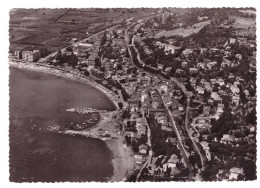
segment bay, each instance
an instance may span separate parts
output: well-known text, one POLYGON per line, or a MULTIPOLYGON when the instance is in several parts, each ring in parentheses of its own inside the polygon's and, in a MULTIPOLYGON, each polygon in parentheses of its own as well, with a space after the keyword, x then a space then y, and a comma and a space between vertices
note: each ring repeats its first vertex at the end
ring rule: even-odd
MULTIPOLYGON (((9 88, 10 86, 10 101, 9 105, 10 113, 10 124, 9 128, 10 148, 10 181, 17 182, 48 182, 67 181, 71 182, 92 181, 105 181, 113 175, 112 153, 104 142, 100 140, 81 136, 75 136, 59 134, 54 132, 48 131, 48 127, 57 126, 61 128, 67 128, 72 123, 82 123, 87 121, 91 115, 83 115, 74 113, 66 112, 66 109, 73 108, 92 108, 106 110, 114 110, 115 108, 112 102, 100 91, 89 85, 43 73, 17 69, 12 67, 10 71, 9 88)), ((94 124, 88 127, 94 126, 94 124)))

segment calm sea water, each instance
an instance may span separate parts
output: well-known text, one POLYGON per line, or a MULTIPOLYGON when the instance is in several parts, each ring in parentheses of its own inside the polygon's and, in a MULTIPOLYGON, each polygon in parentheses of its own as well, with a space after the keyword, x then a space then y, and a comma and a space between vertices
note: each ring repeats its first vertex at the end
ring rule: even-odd
POLYGON ((66 109, 75 107, 84 108, 89 107, 98 109, 113 110, 115 109, 112 102, 108 100, 104 94, 92 87, 73 81, 47 74, 10 68, 10 79, 9 83, 10 89, 10 128, 9 132, 10 144, 10 181, 19 182, 24 182, 39 181, 43 182, 64 181, 105 181, 113 174, 112 157, 112 153, 103 141, 96 139, 88 138, 81 136, 72 136, 55 133, 48 130, 49 127, 53 127, 68 128, 72 123, 81 124, 92 118, 91 115, 82 115, 74 113, 66 112, 66 109))

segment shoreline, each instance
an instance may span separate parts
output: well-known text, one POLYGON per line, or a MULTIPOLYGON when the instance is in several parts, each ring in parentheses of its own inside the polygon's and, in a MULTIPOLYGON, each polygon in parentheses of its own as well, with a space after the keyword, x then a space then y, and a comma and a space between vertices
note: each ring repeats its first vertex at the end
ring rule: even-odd
POLYGON ((133 170, 135 162, 133 157, 133 153, 131 149, 126 147, 124 143, 124 136, 120 134, 119 129, 117 125, 116 118, 112 117, 117 114, 119 108, 117 104, 118 100, 118 97, 106 88, 97 83, 93 83, 90 79, 79 77, 78 75, 74 75, 70 73, 64 72, 60 70, 42 66, 36 65, 32 63, 16 63, 9 60, 10 67, 15 67, 20 69, 24 69, 34 71, 51 74, 65 78, 85 84, 89 85, 97 89, 103 93, 114 105, 116 109, 113 111, 109 111, 104 113, 100 113, 100 119, 98 123, 89 129, 77 131, 70 130, 63 132, 58 132, 63 134, 67 134, 74 135, 76 134, 92 138, 96 138, 104 141, 112 153, 113 154, 112 163, 114 170, 113 175, 109 178, 107 182, 114 182, 125 181, 131 170, 133 170), (111 138, 107 139, 101 135, 104 133, 110 135, 111 138))
POLYGON ((25 69, 27 70, 40 72, 55 75, 53 76, 58 76, 75 81, 85 84, 86 84, 99 90, 100 91, 114 104, 115 110, 118 110, 119 108, 117 102, 117 97, 113 96, 115 95, 114 93, 103 86, 97 83, 92 81, 87 78, 80 77, 71 73, 61 71, 61 70, 54 68, 47 67, 36 65, 37 64, 26 62, 28 63, 16 63, 9 60, 9 63, 10 67, 13 67, 21 69, 25 69))

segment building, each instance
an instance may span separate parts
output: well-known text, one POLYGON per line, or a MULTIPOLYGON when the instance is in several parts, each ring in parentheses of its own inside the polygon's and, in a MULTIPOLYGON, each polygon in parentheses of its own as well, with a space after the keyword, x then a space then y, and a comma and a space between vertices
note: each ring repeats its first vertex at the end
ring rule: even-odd
POLYGON ((159 89, 161 92, 168 93, 168 85, 164 83, 163 83, 159 85, 159 89))
POLYGON ((234 142, 235 141, 235 137, 233 135, 223 134, 223 137, 220 139, 223 141, 230 142, 234 142))
POLYGON ((238 175, 240 174, 243 175, 243 169, 242 168, 238 168, 234 167, 230 169, 229 181, 230 180, 237 180, 238 179, 238 175))
POLYGON ((85 57, 87 56, 87 52, 93 50, 94 48, 95 47, 91 44, 85 43, 78 43, 73 49, 74 54, 80 57, 85 57))
POLYGON ((22 60, 24 61, 28 61, 28 51, 22 51, 22 60))
POLYGON ((156 116, 156 119, 158 122, 159 123, 162 125, 168 125, 168 119, 166 115, 161 115, 163 116, 156 116))
POLYGON ((136 163, 137 164, 141 164, 142 162, 142 155, 134 155, 134 156, 136 163))
POLYGON ((22 59, 22 51, 18 50, 17 50, 15 51, 14 52, 14 57, 18 59, 22 59))
POLYGON ((163 97, 162 95, 164 102, 164 103, 167 108, 171 106, 173 103, 172 99, 171 99, 170 95, 165 93, 164 95, 163 93, 163 97))
POLYGON ((189 70, 191 74, 195 74, 198 73, 198 69, 196 68, 190 68, 189 70))
POLYGON ((97 54, 96 53, 92 53, 88 58, 88 65, 93 65, 94 66, 95 65, 95 61, 97 57, 97 54))
POLYGON ((92 75, 99 79, 104 79, 104 73, 98 69, 94 68, 91 70, 92 75))
POLYGON ((23 51, 22 54, 22 60, 24 61, 35 62, 39 60, 40 58, 40 51, 38 50, 35 50, 31 51, 23 51))
POLYGON ((136 118, 136 128, 139 135, 147 134, 146 133, 146 123, 144 118, 136 118))
POLYGON ((167 163, 169 168, 176 168, 176 166, 179 161, 178 156, 175 154, 171 155, 171 156, 167 163))
POLYGON ((29 51, 28 59, 29 60, 27 61, 34 62, 39 60, 41 55, 40 56, 40 51, 38 50, 32 50, 34 51, 29 51))
POLYGON ((209 106, 205 106, 203 109, 203 115, 205 116, 209 116, 211 109, 209 106))
POLYGON ((148 150, 148 147, 145 145, 143 144, 139 146, 139 153, 144 154, 142 155, 146 155, 148 150))

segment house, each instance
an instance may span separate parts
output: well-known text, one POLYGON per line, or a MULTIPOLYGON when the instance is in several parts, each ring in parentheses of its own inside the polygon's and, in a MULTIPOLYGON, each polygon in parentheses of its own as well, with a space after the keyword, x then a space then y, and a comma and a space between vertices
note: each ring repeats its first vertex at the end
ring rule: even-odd
POLYGON ((23 51, 22 54, 22 60, 32 62, 38 61, 40 57, 40 51, 38 50, 34 50, 32 51, 23 51))
POLYGON ((212 90, 211 86, 209 82, 204 82, 204 86, 207 91, 212 91, 212 90))
POLYGON ((187 62, 183 62, 181 63, 182 67, 185 67, 189 64, 187 62))
POLYGON ((167 138, 166 142, 169 143, 171 143, 175 145, 177 144, 177 138, 174 138, 170 137, 168 138, 167 138))
POLYGON ((92 53, 88 58, 88 65, 93 65, 94 67, 95 64, 95 60, 97 56, 96 54, 92 53))
POLYGON ((168 120, 167 116, 163 115, 164 116, 160 116, 156 117, 156 119, 158 122, 159 123, 163 125, 167 125, 168 124, 168 120))
POLYGON ((161 128, 163 131, 172 132, 173 130, 173 128, 167 125, 162 125, 161 128))
POLYGON ((174 169, 171 169, 170 176, 171 177, 173 178, 174 176, 181 173, 182 172, 178 169, 176 168, 172 168, 174 169))
POLYGON ((18 59, 22 59, 22 51, 18 50, 15 50, 14 53, 14 57, 16 57, 18 59))
POLYGON ((230 142, 234 142, 235 140, 235 136, 226 134, 223 134, 223 137, 220 139, 223 141, 230 142))
POLYGON ((152 107, 153 109, 157 109, 160 105, 160 102, 156 100, 153 99, 152 103, 152 107))
POLYGON ((205 64, 201 62, 197 63, 197 68, 199 68, 204 69, 205 68, 205 64))
POLYGON ((164 66, 163 64, 159 64, 157 65, 158 69, 158 70, 162 70, 164 66))
POLYGON ((167 53, 167 52, 173 54, 180 50, 180 47, 172 46, 174 45, 169 45, 165 44, 164 48, 165 47, 164 51, 167 53))
POLYGON ((198 93, 199 94, 204 94, 204 90, 201 86, 197 86, 196 90, 198 93))
POLYGON ((171 73, 172 67, 167 67, 166 69, 165 67, 165 72, 169 73, 170 71, 171 73))
POLYGON ((217 92, 212 92, 211 94, 211 98, 212 97, 214 101, 221 101, 222 100, 217 92))
POLYGON ((224 106, 224 104, 222 103, 218 103, 217 110, 217 112, 221 112, 219 111, 223 112, 224 106))
POLYGON ((134 136, 134 132, 129 130, 126 130, 125 132, 125 136, 130 137, 128 138, 133 138, 134 136))
POLYGON ((170 95, 165 93, 164 95, 163 93, 163 97, 162 95, 164 103, 167 108, 172 105, 173 102, 172 101, 170 95))
POLYGON ((145 100, 149 99, 149 94, 147 90, 143 90, 145 91, 142 91, 141 98, 141 102, 145 102, 145 100))
POLYGON ((184 70, 180 69, 176 69, 176 74, 181 74, 185 73, 184 70))
POLYGON ((189 70, 191 74, 195 74, 198 73, 198 69, 196 68, 190 68, 189 70))
POLYGON ((143 144, 139 146, 139 153, 144 154, 142 155, 146 155, 148 150, 148 147, 145 145, 143 144))
POLYGON ((141 164, 142 162, 142 155, 134 155, 135 160, 137 164, 141 164))
POLYGON ((104 79, 104 72, 103 72, 98 69, 94 68, 91 70, 91 74, 99 79, 104 79))
POLYGON ((175 154, 171 155, 171 156, 167 163, 169 168, 175 168, 176 166, 179 162, 178 156, 175 154))
POLYGON ((235 103, 237 106, 239 104, 240 98, 238 95, 236 95, 232 97, 232 103, 235 103))
POLYGON ((131 116, 130 120, 133 121, 135 121, 135 123, 138 117, 139 119, 139 115, 135 112, 134 111, 131 115, 131 116))
POLYGON ((214 61, 212 62, 207 63, 207 65, 206 65, 209 69, 213 69, 211 68, 213 67, 218 64, 216 63, 218 62, 214 61))
POLYGON ((238 175, 240 174, 243 175, 243 173, 244 173, 242 168, 240 168, 234 167, 230 169, 229 181, 230 180, 237 180, 238 179, 238 175))
POLYGON ((231 90, 233 94, 239 94, 240 89, 236 86, 232 85, 230 86, 230 90, 231 90))
POLYGON ((159 85, 159 89, 161 92, 168 93, 168 85, 165 83, 163 83, 159 85))
POLYGON ((141 118, 136 118, 136 128, 139 135, 141 135, 146 133, 146 122, 144 118, 143 117, 141 118))
POLYGON ((197 82, 197 80, 193 78, 190 78, 190 83, 192 87, 195 87, 197 82))
POLYGON ((205 106, 203 109, 203 115, 205 116, 209 116, 211 108, 209 106, 205 106))
POLYGON ((226 84, 225 83, 223 79, 218 79, 216 83, 217 83, 221 86, 226 84))

